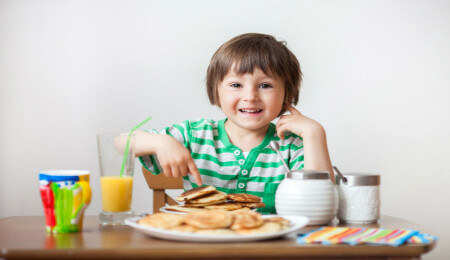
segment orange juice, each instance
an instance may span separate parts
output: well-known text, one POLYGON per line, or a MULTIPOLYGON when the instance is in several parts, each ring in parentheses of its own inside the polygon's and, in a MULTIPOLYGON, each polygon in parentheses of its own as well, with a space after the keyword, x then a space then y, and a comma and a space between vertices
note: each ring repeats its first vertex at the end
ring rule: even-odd
POLYGON ((119 212, 130 211, 131 207, 133 177, 125 176, 122 177, 118 176, 102 176, 101 180, 102 202, 104 211, 113 212, 119 212))

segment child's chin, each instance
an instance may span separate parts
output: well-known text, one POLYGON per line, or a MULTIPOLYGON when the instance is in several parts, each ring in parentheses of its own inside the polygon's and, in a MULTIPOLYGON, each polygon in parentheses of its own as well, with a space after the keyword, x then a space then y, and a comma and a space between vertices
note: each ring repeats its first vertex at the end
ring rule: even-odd
POLYGON ((268 125, 271 122, 264 123, 266 122, 254 122, 256 123, 248 122, 248 121, 244 123, 243 126, 244 127, 249 130, 257 130, 262 128, 268 125))

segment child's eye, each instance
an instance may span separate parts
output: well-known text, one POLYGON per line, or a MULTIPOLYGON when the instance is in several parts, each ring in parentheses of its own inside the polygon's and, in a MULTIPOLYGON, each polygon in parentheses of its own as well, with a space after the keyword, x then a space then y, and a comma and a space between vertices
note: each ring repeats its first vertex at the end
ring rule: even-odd
POLYGON ((241 87, 241 84, 237 83, 233 83, 229 85, 234 88, 238 88, 241 87))
POLYGON ((273 87, 269 84, 264 83, 260 85, 260 88, 271 88, 273 87))

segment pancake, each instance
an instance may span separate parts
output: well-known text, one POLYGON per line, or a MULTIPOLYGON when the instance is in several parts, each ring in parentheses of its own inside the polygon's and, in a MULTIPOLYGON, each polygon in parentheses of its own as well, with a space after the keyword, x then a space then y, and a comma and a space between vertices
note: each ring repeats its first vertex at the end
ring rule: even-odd
POLYGON ((188 207, 197 207, 201 208, 209 205, 213 205, 223 203, 227 201, 224 199, 220 200, 207 203, 195 203, 185 202, 185 204, 184 205, 188 207))
POLYGON ((226 203, 222 203, 213 205, 205 206, 206 209, 219 209, 223 210, 232 211, 239 209, 243 208, 242 207, 240 204, 236 203, 228 202, 224 202, 226 203))
POLYGON ((265 222, 264 224, 256 228, 248 229, 239 229, 235 231, 236 233, 241 234, 247 234, 245 235, 252 234, 262 233, 277 232, 281 230, 282 230, 281 226, 279 223, 273 222, 265 222))
POLYGON ((279 223, 281 225, 282 229, 287 228, 289 226, 290 222, 290 221, 284 218, 280 217, 272 217, 264 219, 266 222, 272 222, 279 223))
POLYGON ((232 201, 239 202, 261 202, 261 198, 257 196, 249 194, 241 193, 237 193, 239 194, 229 194, 227 195, 227 199, 232 201))
POLYGON ((240 208, 232 211, 232 213, 240 212, 244 212, 251 211, 251 209, 247 207, 242 207, 244 208, 240 208))
MULTIPOLYGON (((230 211, 209 209, 198 209, 202 211, 181 215, 166 213, 156 213, 152 215, 147 215, 138 220, 139 224, 172 231, 183 232, 189 232, 192 234, 217 236, 224 235, 247 235, 263 233, 277 232, 287 228, 290 224, 289 220, 279 217, 271 217, 263 219, 261 214, 250 210, 249 208, 242 208, 234 211, 230 211)), ((178 207, 184 208, 181 206, 171 206, 178 207)), ((233 203, 224 203, 228 205, 233 203)))
POLYGON ((195 207, 191 207, 180 205, 175 205, 171 206, 166 206, 166 210, 179 212, 183 212, 188 213, 202 211, 206 210, 206 209, 195 207))
POLYGON ((184 224, 179 226, 172 228, 169 229, 173 231, 184 232, 195 232, 199 229, 195 227, 190 225, 184 224))
POLYGON ((188 203, 193 204, 202 204, 211 203, 213 202, 225 200, 227 198, 227 194, 223 192, 219 191, 215 191, 215 192, 207 194, 207 195, 195 199, 191 199, 187 200, 188 203))
POLYGON ((152 215, 148 215, 142 218, 138 221, 138 223, 146 226, 151 226, 151 227, 167 229, 176 227, 181 225, 184 221, 184 216, 182 215, 166 213, 159 212, 152 215))
POLYGON ((265 206, 266 205, 262 202, 236 202, 238 203, 243 207, 247 207, 252 209, 259 208, 264 208, 265 206))
POLYGON ((217 229, 226 228, 230 226, 233 220, 233 215, 227 211, 219 210, 209 210, 205 211, 192 213, 186 215, 185 222, 186 223, 200 229, 217 229))
POLYGON ((214 192, 216 191, 216 188, 212 186, 205 186, 201 187, 198 187, 184 192, 177 197, 176 200, 181 202, 197 198, 201 197, 214 192))
POLYGON ((234 220, 230 228, 231 229, 233 230, 246 229, 256 228, 264 224, 264 221, 260 213, 249 211, 246 212, 233 212, 234 220))

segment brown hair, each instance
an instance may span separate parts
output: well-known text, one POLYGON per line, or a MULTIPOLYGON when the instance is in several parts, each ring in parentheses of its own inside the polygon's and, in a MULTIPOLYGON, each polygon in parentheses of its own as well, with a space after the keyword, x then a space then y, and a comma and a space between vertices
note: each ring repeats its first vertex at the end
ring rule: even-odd
MULTIPOLYGON (((273 36, 269 35, 253 33, 248 33, 237 36, 226 42, 216 51, 211 60, 207 72, 206 86, 209 99, 211 104, 220 106, 220 101, 218 95, 218 86, 233 65, 237 74, 242 74, 253 73, 255 68, 259 68, 266 74, 278 77, 284 81, 285 91, 284 103, 294 104, 298 103, 302 75, 299 62, 295 56, 286 46, 286 42, 282 41, 277 41, 273 36)), ((283 106, 280 115, 286 111, 283 106)))

